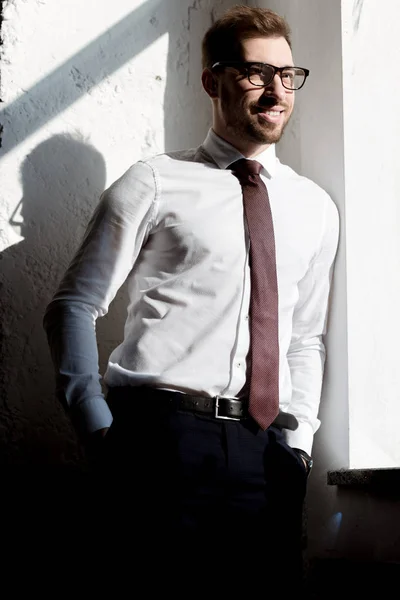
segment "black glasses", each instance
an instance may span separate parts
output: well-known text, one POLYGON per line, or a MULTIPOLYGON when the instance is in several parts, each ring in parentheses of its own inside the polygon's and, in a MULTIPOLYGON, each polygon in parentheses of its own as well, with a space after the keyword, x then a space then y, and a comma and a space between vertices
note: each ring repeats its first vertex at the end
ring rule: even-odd
POLYGON ((298 90, 303 87, 310 72, 308 69, 288 66, 279 68, 269 64, 260 62, 239 62, 221 61, 214 64, 210 70, 215 70, 227 67, 231 67, 245 73, 250 83, 255 86, 260 87, 266 87, 272 82, 277 72, 281 79, 283 87, 292 91, 298 90))

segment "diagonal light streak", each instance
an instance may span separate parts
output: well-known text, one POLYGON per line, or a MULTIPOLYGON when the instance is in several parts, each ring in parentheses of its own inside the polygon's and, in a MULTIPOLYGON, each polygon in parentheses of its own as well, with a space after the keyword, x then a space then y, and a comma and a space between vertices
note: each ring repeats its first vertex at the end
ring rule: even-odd
POLYGON ((148 0, 54 70, 0 111, 0 131, 3 125, 3 147, 0 152, 4 156, 48 122, 65 110, 84 95, 89 87, 96 85, 113 73, 165 33, 168 29, 166 18, 159 19, 160 26, 154 27, 150 22, 150 18, 156 15, 162 4, 162 0, 148 0))

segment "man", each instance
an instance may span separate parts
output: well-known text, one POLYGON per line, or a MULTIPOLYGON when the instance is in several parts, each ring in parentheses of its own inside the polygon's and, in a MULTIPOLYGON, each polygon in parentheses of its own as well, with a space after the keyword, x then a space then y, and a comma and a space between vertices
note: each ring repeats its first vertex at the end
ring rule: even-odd
POLYGON ((287 588, 299 576, 301 517, 320 397, 324 357, 323 336, 327 315, 329 290, 338 236, 337 209, 324 191, 277 160, 274 149, 292 114, 296 90, 304 85, 309 71, 293 63, 289 27, 282 17, 268 10, 237 5, 216 21, 203 38, 203 85, 213 107, 213 124, 204 143, 194 150, 161 155, 136 163, 104 193, 83 241, 44 317, 57 375, 58 394, 92 455, 100 462, 104 492, 110 504, 102 508, 117 536, 131 527, 129 536, 147 557, 157 552, 159 563, 173 565, 178 574, 206 577, 222 573, 225 585, 253 573, 256 582, 274 578, 287 588), (111 353, 104 380, 109 389, 107 401, 103 398, 99 381, 95 328, 96 317, 104 315, 121 284, 128 278, 129 302, 123 342, 111 353), (285 582, 279 579, 279 574, 291 575, 285 582))

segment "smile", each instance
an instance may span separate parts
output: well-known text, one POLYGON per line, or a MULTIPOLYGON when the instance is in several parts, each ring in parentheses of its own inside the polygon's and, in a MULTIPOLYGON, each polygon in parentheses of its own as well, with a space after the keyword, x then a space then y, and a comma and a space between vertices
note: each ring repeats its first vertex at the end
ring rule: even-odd
POLYGON ((265 121, 269 122, 270 123, 278 123, 281 119, 282 114, 283 116, 283 111, 277 110, 262 110, 264 111, 258 113, 258 116, 265 121))

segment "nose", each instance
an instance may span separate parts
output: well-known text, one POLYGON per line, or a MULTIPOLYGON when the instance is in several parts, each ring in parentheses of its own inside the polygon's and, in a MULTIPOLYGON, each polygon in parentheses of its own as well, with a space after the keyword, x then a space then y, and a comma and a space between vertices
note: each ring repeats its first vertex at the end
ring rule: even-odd
POLYGON ((286 95, 289 91, 283 86, 281 78, 279 74, 275 72, 275 76, 269 85, 265 87, 263 93, 268 96, 274 95, 278 100, 285 100, 286 95))

